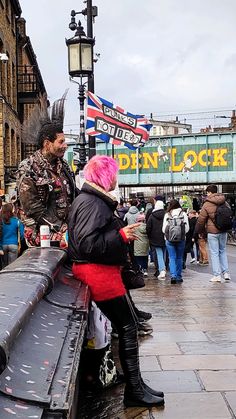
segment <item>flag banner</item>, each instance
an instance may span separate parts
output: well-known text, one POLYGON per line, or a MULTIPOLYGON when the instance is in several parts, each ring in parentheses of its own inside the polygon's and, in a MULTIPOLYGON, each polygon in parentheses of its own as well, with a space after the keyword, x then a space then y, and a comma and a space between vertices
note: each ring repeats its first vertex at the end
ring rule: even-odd
POLYGON ((87 135, 94 136, 105 142, 117 145, 124 145, 131 149, 135 149, 145 144, 149 138, 149 133, 152 126, 148 120, 148 119, 143 116, 130 113, 108 101, 102 98, 97 96, 93 93, 87 91, 87 116, 86 131, 87 135))

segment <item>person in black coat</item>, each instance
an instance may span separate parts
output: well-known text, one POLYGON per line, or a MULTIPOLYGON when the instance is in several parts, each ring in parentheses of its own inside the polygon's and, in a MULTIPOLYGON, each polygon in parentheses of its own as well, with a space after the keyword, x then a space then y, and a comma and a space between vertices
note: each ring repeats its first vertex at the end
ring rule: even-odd
POLYGON ((114 212, 117 206, 117 200, 109 192, 114 190, 117 182, 118 166, 115 160, 107 156, 95 155, 87 164, 84 169, 85 182, 78 197, 73 202, 69 216, 68 243, 68 253, 73 262, 72 271, 76 279, 80 280, 89 286, 92 298, 103 313, 116 327, 119 337, 119 355, 126 383, 124 395, 124 402, 126 406, 145 406, 149 407, 155 405, 159 406, 164 404, 164 394, 148 387, 141 377, 139 362, 137 334, 137 320, 132 306, 121 278, 121 268, 127 261, 127 244, 136 239, 135 230, 140 224, 135 224, 122 227, 123 222, 120 218, 115 216, 114 212))
POLYGON ((165 213, 164 209, 164 205, 163 201, 159 200, 155 202, 155 207, 148 219, 147 224, 147 233, 149 240, 151 246, 155 249, 157 257, 159 272, 158 279, 165 280, 166 274, 166 268, 164 259, 165 255, 165 242, 164 235, 162 231, 163 221, 165 213))
POLYGON ((192 263, 196 261, 194 250, 193 248, 194 244, 194 232, 197 220, 197 214, 195 210, 190 210, 188 214, 189 222, 189 230, 187 234, 186 232, 186 237, 184 254, 183 265, 184 270, 186 267, 187 254, 190 253, 191 255, 191 259, 190 263, 192 263))

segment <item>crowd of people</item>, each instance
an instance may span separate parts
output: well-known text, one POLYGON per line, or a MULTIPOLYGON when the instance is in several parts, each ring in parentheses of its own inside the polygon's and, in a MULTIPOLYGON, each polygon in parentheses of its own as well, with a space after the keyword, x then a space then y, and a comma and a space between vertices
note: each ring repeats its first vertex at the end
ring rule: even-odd
MULTIPOLYGON (((3 267, 15 260, 19 254, 19 245, 25 237, 27 246, 40 246, 40 226, 47 225, 50 230, 50 238, 53 244, 64 248, 68 245, 68 258, 74 277, 89 286, 92 300, 90 313, 95 313, 97 308, 107 320, 101 322, 101 326, 107 330, 107 321, 110 321, 119 339, 119 354, 125 382, 124 400, 125 406, 164 406, 164 393, 149 387, 141 377, 138 349, 138 335, 151 333, 152 329, 147 322, 152 316, 136 307, 129 289, 124 283, 121 270, 128 262, 133 264, 133 270, 147 276, 150 263, 155 263, 155 278, 160 281, 166 281, 169 273, 171 285, 183 283, 182 272, 188 261, 188 253, 191 257, 190 263, 198 263, 203 267, 209 264, 206 243, 207 239, 213 272, 212 282, 229 281, 230 277, 226 252, 227 228, 217 221, 217 210, 221 208, 221 220, 229 209, 222 194, 217 193, 217 185, 208 185, 206 189, 207 197, 199 213, 194 209, 186 210, 178 199, 172 199, 166 206, 163 196, 159 195, 147 202, 134 199, 127 203, 118 202, 113 193, 117 184, 118 168, 117 162, 111 157, 98 155, 89 160, 84 169, 84 183, 80 191, 76 188, 74 175, 63 158, 67 146, 63 132, 64 105, 65 96, 54 104, 51 115, 42 104, 24 130, 25 141, 37 143, 38 150, 20 164, 17 179, 17 213, 11 203, 3 204, 1 212, 0 249, 3 267)), ((110 340, 105 338, 106 345, 101 348, 107 352, 110 340)))
POLYGON ((172 284, 183 281, 182 274, 182 270, 186 269, 187 257, 189 253, 191 257, 190 263, 197 263, 201 266, 208 266, 209 262, 207 248, 207 234, 205 230, 199 233, 195 229, 199 214, 196 210, 182 208, 179 200, 173 199, 165 204, 163 195, 158 195, 154 198, 149 199, 147 203, 134 199, 125 204, 122 199, 117 210, 120 216, 127 224, 140 222, 140 226, 135 230, 138 238, 134 243, 134 255, 136 262, 140 267, 145 277, 148 276, 148 263, 155 264, 155 271, 154 275, 159 280, 165 280, 167 276, 169 270, 172 284), (183 235, 180 239, 173 242, 166 237, 166 231, 170 218, 183 219, 184 228, 183 235))

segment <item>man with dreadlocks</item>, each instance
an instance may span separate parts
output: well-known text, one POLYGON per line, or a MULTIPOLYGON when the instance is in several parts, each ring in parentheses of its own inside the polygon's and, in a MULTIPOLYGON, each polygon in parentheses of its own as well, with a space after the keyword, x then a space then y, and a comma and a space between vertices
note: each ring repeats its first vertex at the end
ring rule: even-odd
POLYGON ((39 230, 41 225, 48 225, 50 229, 50 239, 59 242, 62 248, 65 244, 64 236, 67 229, 67 220, 68 210, 72 202, 76 195, 76 190, 74 176, 63 157, 67 147, 63 131, 65 93, 62 98, 54 102, 51 113, 48 111, 46 99, 42 97, 39 104, 35 109, 29 119, 23 127, 22 132, 22 139, 24 142, 37 145, 38 150, 20 163, 17 175, 17 188, 20 208, 23 212, 23 221, 25 225, 25 238, 29 246, 40 246, 39 230))

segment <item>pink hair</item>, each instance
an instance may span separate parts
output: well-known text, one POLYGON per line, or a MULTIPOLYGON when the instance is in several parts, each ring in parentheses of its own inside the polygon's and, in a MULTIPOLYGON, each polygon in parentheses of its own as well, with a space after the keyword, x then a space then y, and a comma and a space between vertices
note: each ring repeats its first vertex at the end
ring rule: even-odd
POLYGON ((119 169, 118 164, 114 159, 108 156, 102 155, 96 155, 89 160, 84 169, 84 175, 85 179, 92 182, 101 187, 108 192, 116 176, 119 169))

